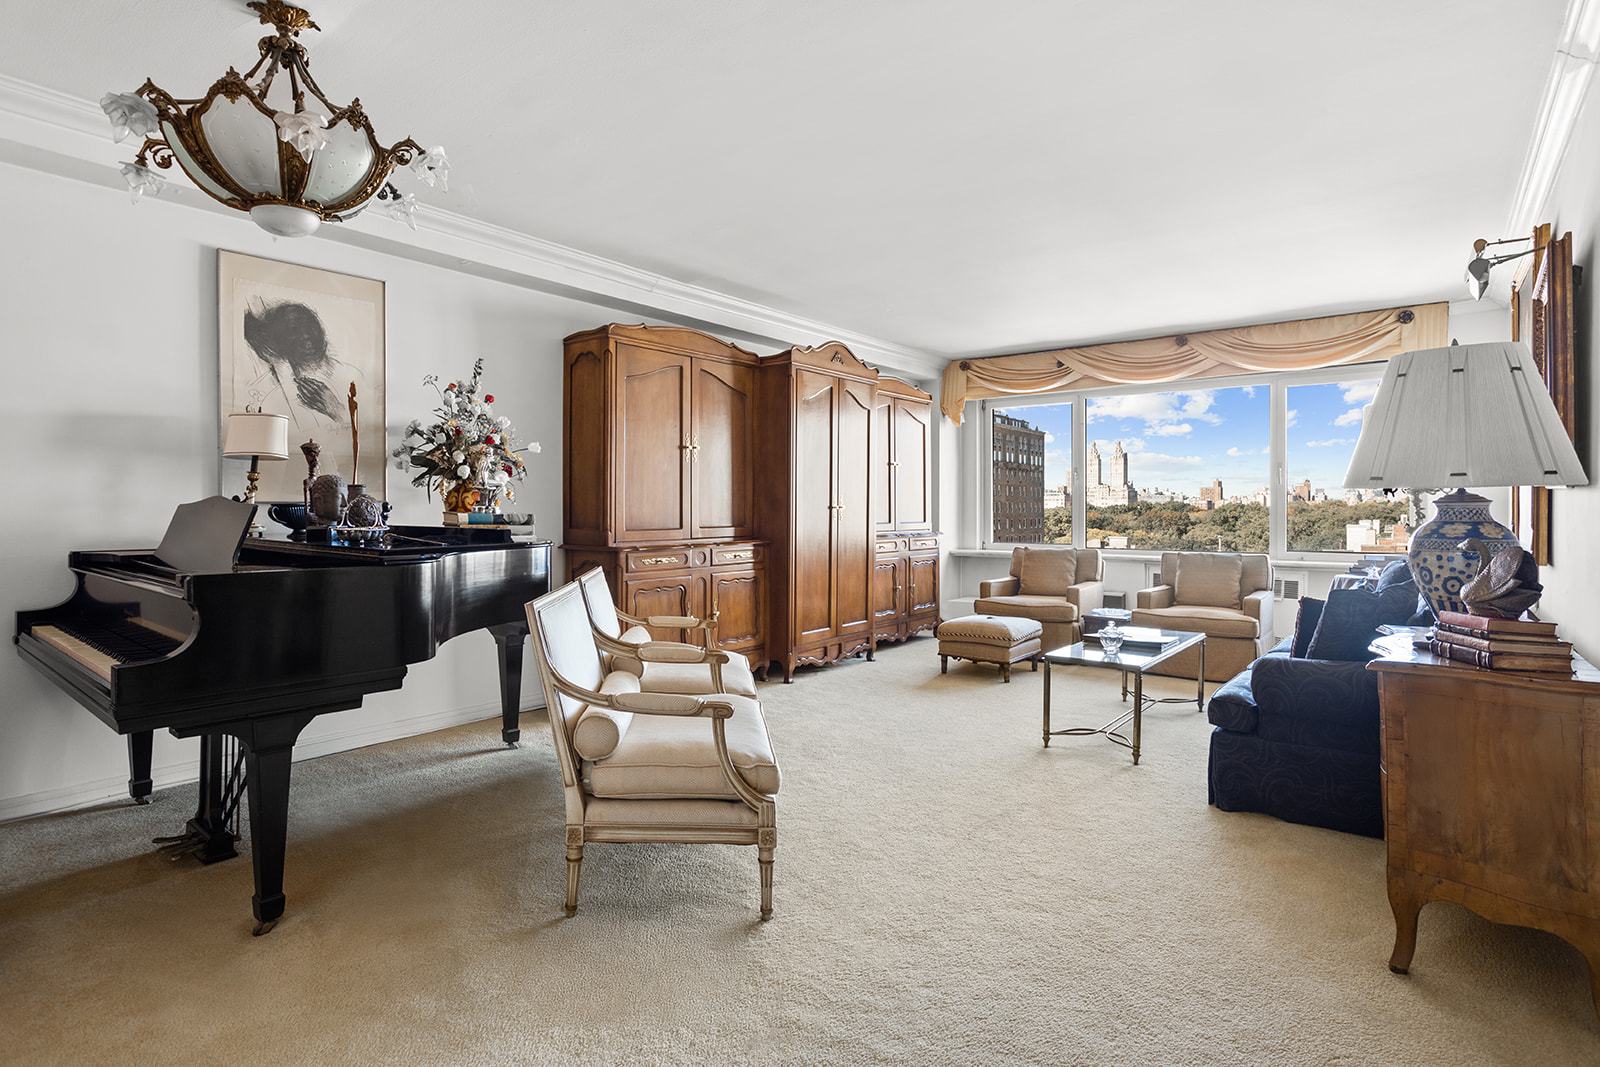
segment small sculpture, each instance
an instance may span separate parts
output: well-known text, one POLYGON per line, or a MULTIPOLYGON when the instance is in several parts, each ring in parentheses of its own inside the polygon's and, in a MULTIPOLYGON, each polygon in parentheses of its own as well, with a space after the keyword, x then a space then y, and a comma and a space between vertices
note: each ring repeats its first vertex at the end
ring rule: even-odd
POLYGON ((382 526, 384 521, 383 503, 363 493, 351 497, 347 506, 345 516, 346 525, 365 528, 382 526))
POLYGON ((1460 550, 1479 555, 1478 572, 1460 588, 1460 597, 1469 613, 1480 616, 1516 619, 1542 597, 1542 586, 1538 579, 1538 567, 1532 556, 1519 546, 1512 546, 1492 555, 1488 545, 1476 538, 1470 538, 1460 543, 1460 550))
POLYGON ((321 447, 314 439, 310 439, 299 446, 307 463, 308 473, 303 482, 303 493, 302 502, 309 513, 311 488, 319 472, 319 463, 321 447))
POLYGON ((318 476, 312 483, 309 491, 311 515, 322 525, 338 525, 348 502, 346 482, 340 476, 331 474, 318 476))
POLYGON ((348 405, 351 426, 352 448, 352 462, 351 467, 353 480, 358 480, 359 464, 359 448, 358 405, 356 384, 352 381, 349 388, 348 405))

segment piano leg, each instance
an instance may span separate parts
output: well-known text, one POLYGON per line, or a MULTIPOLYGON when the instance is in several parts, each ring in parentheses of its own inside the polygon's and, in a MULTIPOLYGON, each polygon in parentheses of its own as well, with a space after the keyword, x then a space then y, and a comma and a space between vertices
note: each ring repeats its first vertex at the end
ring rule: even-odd
POLYGON ((496 639, 502 702, 502 739, 508 747, 517 747, 520 736, 519 715, 520 691, 523 657, 528 630, 525 625, 512 624, 488 627, 496 639))
POLYGON ((146 730, 131 733, 127 736, 130 776, 128 785, 130 797, 138 804, 146 804, 153 788, 152 775, 153 731, 146 730))
POLYGON ((283 889, 292 752, 296 737, 313 716, 309 714, 256 720, 249 724, 248 736, 240 736, 246 755, 246 778, 255 887, 252 904, 257 924, 253 932, 257 936, 267 933, 284 912, 286 899, 283 889))

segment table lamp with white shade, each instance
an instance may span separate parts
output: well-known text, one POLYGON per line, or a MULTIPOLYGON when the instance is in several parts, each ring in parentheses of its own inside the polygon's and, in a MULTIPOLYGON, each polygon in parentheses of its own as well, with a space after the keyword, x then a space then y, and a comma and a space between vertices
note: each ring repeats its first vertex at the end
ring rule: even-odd
MULTIPOLYGON (((259 474, 259 461, 263 459, 280 461, 288 458, 288 417, 279 414, 247 411, 228 415, 222 455, 228 458, 247 458, 251 461, 244 503, 255 504, 259 474)), ((252 523, 252 533, 260 529, 252 523)))
POLYGON ((1512 530, 1492 518, 1488 500, 1465 487, 1570 486, 1589 484, 1587 476, 1527 346, 1519 342, 1493 342, 1402 353, 1391 358, 1373 403, 1365 409, 1361 433, 1344 480, 1345 488, 1455 489, 1434 501, 1434 516, 1412 534, 1408 559, 1418 586, 1433 611, 1466 611, 1459 590, 1477 572, 1480 559, 1458 547, 1467 538, 1479 538, 1492 553, 1520 544, 1512 530))

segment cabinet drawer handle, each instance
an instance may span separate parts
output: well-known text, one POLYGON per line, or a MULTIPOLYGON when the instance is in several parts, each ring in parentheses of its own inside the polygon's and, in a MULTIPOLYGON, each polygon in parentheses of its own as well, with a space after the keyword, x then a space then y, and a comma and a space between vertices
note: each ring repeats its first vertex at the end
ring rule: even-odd
POLYGON ((668 557, 651 557, 640 559, 638 562, 642 565, 659 565, 677 563, 681 562, 680 557, 666 556, 668 557))
POLYGON ((734 552, 725 554, 723 558, 727 560, 745 560, 752 559, 755 553, 751 552, 734 552))

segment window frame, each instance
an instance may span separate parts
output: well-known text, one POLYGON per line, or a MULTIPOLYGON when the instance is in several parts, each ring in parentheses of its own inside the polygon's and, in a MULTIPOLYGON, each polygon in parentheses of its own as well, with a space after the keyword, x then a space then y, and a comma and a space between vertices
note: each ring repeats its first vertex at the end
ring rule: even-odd
MULTIPOLYGON (((1286 503, 1269 509, 1269 558, 1284 562, 1345 562, 1360 554, 1341 551, 1292 551, 1288 549, 1287 402, 1289 387, 1337 384, 1354 380, 1381 380, 1388 362, 1384 360, 1292 371, 1257 372, 1153 384, 1137 384, 979 400, 979 455, 991 456, 989 463, 978 463, 976 503, 981 549, 1009 549, 1023 543, 995 540, 993 504, 993 417, 997 410, 1068 403, 1072 405, 1072 434, 1070 483, 1072 487, 1072 544, 1079 549, 1085 547, 1087 506, 1085 498, 1088 441, 1087 414, 1090 399, 1102 397, 1246 387, 1268 388, 1268 486, 1271 499, 1286 503)), ((1112 557, 1149 555, 1152 549, 1101 549, 1112 557)))

